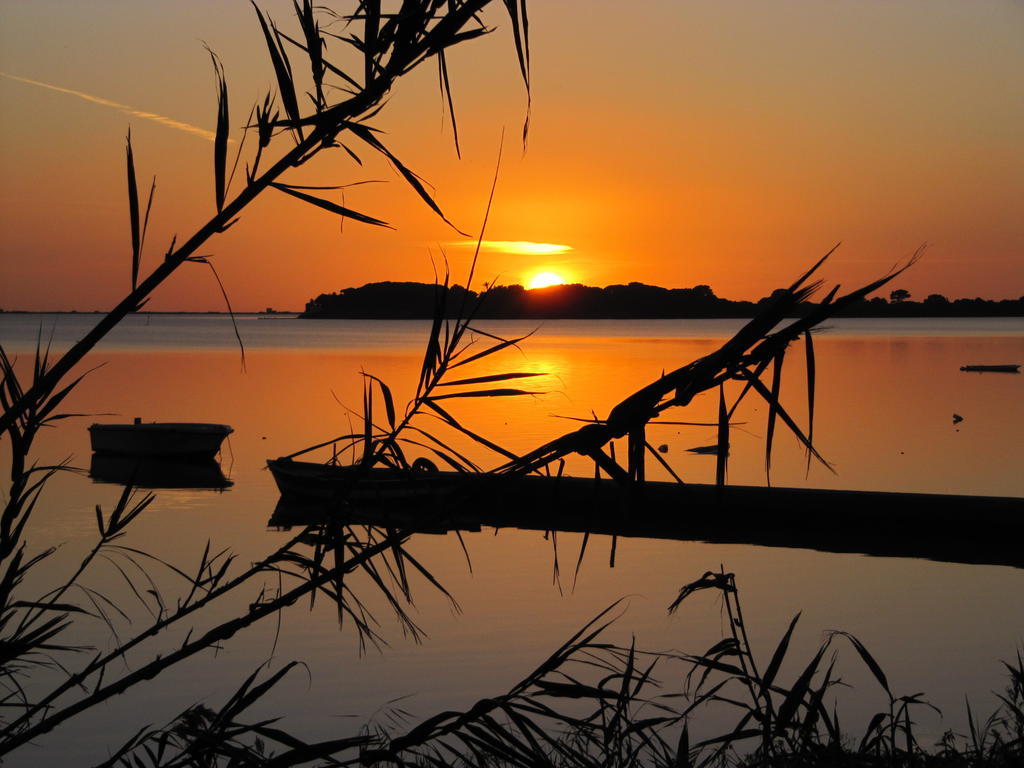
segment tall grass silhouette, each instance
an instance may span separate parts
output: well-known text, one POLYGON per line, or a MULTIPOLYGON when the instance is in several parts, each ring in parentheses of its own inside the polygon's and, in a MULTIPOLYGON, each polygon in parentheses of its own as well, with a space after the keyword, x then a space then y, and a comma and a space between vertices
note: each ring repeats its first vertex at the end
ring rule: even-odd
MULTIPOLYGON (((365 152, 382 155, 437 215, 449 221, 421 179, 386 146, 371 123, 394 87, 411 71, 433 59, 445 75, 443 92, 451 104, 451 90, 443 58, 446 50, 493 32, 480 15, 492 0, 413 0, 391 11, 378 0, 357 3, 351 13, 340 13, 295 0, 293 4, 298 34, 290 35, 254 6, 277 86, 253 107, 229 169, 230 118, 228 85, 220 58, 210 52, 217 87, 213 161, 214 212, 206 223, 179 242, 176 237, 148 275, 144 273, 147 224, 154 208, 155 178, 143 205, 136 173, 136 148, 129 133, 126 154, 130 243, 130 292, 65 353, 54 356, 40 338, 27 378, 21 364, 0 347, 0 430, 10 445, 10 483, 0 525, 0 757, 25 746, 69 720, 223 642, 303 598, 321 594, 336 603, 339 617, 354 626, 361 644, 381 643, 377 620, 345 575, 362 573, 408 633, 420 632, 405 609, 412 600, 412 573, 439 587, 427 569, 402 548, 409 535, 400 530, 336 525, 309 526, 269 554, 242 568, 230 552, 207 546, 196 565, 185 567, 157 559, 129 542, 131 526, 154 500, 127 487, 111 512, 96 508, 96 542, 58 587, 43 594, 26 594, 31 572, 52 566, 54 546, 30 555, 31 519, 49 479, 71 465, 42 466, 31 460, 34 440, 40 430, 72 415, 59 409, 81 379, 72 372, 120 321, 143 306, 157 288, 185 264, 214 264, 203 251, 211 240, 236 224, 249 204, 271 188, 338 216, 373 226, 387 226, 384 220, 351 209, 287 182, 287 174, 328 149, 343 148, 357 163, 365 152), (110 629, 113 649, 89 655, 76 641, 74 627, 81 622, 100 622, 110 629), (89 576, 100 566, 110 567, 124 582, 123 594, 109 595, 89 586, 89 576), (348 73, 340 63, 347 49, 362 62, 361 72, 348 73), (243 593, 250 594, 247 611, 222 606, 243 593), (149 615, 142 624, 131 622, 127 600, 149 615), (181 627, 188 627, 185 642, 163 640, 181 627), (177 581, 177 592, 167 595, 157 582, 177 581), (60 681, 50 684, 43 672, 56 670, 60 681), (118 665, 129 654, 134 663, 127 672, 118 665)), ((156 752, 146 753, 154 764, 208 764, 195 743, 167 756, 166 748, 186 730, 183 721, 159 734, 156 752)), ((206 737, 261 696, 281 677, 282 671, 259 683, 252 677, 207 729, 206 737)), ((505 2, 523 79, 528 85, 529 59, 525 5, 505 2)), ((322 752, 279 732, 277 764, 294 764, 300 754, 311 760, 322 752)), ((218 749, 232 750, 235 734, 223 730, 218 749)), ((149 743, 153 732, 144 729, 130 744, 149 743)), ((196 709, 187 722, 205 722, 196 709)))
MULTIPOLYGON (((253 106, 231 161, 229 91, 222 62, 211 52, 216 84, 212 215, 197 231, 171 244, 151 272, 144 274, 146 230, 155 199, 155 179, 142 202, 131 135, 126 145, 131 291, 67 352, 54 357, 41 339, 31 361, 21 364, 0 348, 0 430, 10 445, 10 481, 0 523, 0 758, 12 754, 83 714, 168 672, 299 602, 330 601, 364 647, 384 643, 367 586, 405 632, 416 638, 422 633, 409 609, 419 585, 439 590, 455 605, 454 599, 406 546, 410 533, 400 528, 329 520, 303 527, 276 549, 248 564, 210 543, 190 566, 159 559, 131 542, 132 527, 155 500, 127 486, 110 511, 96 507, 94 543, 47 592, 31 592, 31 575, 55 564, 55 547, 31 547, 33 515, 51 478, 71 465, 33 462, 33 442, 41 429, 74 415, 61 410, 79 380, 73 373, 100 341, 183 265, 213 263, 203 252, 210 241, 237 223, 249 204, 269 188, 336 216, 370 226, 388 226, 385 219, 327 200, 324 188, 290 184, 288 172, 337 147, 358 161, 367 151, 384 157, 436 215, 451 223, 422 180, 387 147, 371 122, 405 74, 434 59, 447 109, 455 115, 445 53, 492 31, 481 15, 493 0, 408 0, 386 7, 378 0, 363 0, 347 15, 294 0, 296 32, 289 34, 254 6, 277 88, 253 106), (75 638, 81 622, 99 623, 109 629, 110 649, 89 650, 75 638), (101 566, 118 577, 124 587, 113 595, 92 587, 90 577, 101 566), (346 69, 332 54, 341 48, 355 54, 359 70, 346 69)), ((562 766, 693 765, 809 765, 825 756, 864 765, 921 765, 927 758, 912 734, 914 697, 894 697, 879 666, 857 640, 849 641, 887 693, 888 703, 856 749, 845 746, 824 702, 834 680, 817 676, 831 637, 792 685, 781 686, 778 673, 795 620, 762 675, 747 641, 734 581, 728 574, 711 574, 685 588, 673 607, 696 591, 713 588, 724 594, 732 620, 728 637, 705 654, 678 657, 699 670, 693 703, 676 709, 657 693, 654 670, 671 658, 602 642, 616 605, 599 614, 512 689, 460 712, 442 712, 401 733, 373 730, 351 737, 309 743, 270 720, 249 720, 252 709, 295 665, 253 672, 218 709, 196 703, 164 726, 142 726, 102 764, 127 766, 454 765, 562 766), (699 704, 724 697, 727 683, 748 691, 749 700, 730 699, 741 711, 740 724, 730 733, 691 746, 685 722, 699 704), (744 754, 736 750, 743 740, 757 745, 744 754)), ((448 276, 437 287, 438 310, 426 347, 415 397, 401 417, 388 384, 367 375, 358 464, 413 469, 400 445, 421 443, 448 465, 470 472, 477 467, 411 418, 428 409, 447 425, 504 455, 504 474, 537 473, 573 451, 590 456, 601 470, 629 485, 644 481, 645 425, 668 408, 685 405, 699 392, 719 387, 719 482, 724 484, 731 407, 725 402, 724 383, 735 380, 770 403, 766 470, 776 421, 782 421, 818 460, 811 423, 802 431, 781 404, 779 376, 787 345, 803 338, 810 354, 812 326, 894 277, 888 276, 842 298, 833 290, 808 316, 773 329, 816 288, 809 271, 717 352, 667 374, 626 399, 607 416, 520 458, 459 423, 443 401, 467 397, 506 397, 531 391, 502 385, 529 377, 519 372, 448 378, 457 369, 523 341, 493 337, 481 351, 471 351, 465 340, 474 331, 472 306, 447 322, 448 276), (625 468, 603 449, 611 439, 626 436, 630 443, 625 468), (771 364, 771 383, 760 381, 771 364), (381 402, 386 426, 377 422, 381 402)), ((952 764, 1020 764, 1024 673, 1019 657, 1000 714, 979 725, 971 716, 971 744, 962 747, 953 737, 938 756, 952 764)), ((530 87, 528 20, 524 0, 503 0, 523 81, 530 87)), ((807 390, 813 405, 815 373, 809 365, 807 390)))

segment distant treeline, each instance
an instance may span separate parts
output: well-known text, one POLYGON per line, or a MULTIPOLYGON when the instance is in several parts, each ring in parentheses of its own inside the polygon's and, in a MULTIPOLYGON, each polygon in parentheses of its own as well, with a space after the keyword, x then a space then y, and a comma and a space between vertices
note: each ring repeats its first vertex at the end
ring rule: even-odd
MULTIPOLYGON (((699 285, 692 288, 668 289, 635 282, 626 285, 613 285, 603 288, 575 284, 528 290, 519 285, 493 287, 487 295, 477 315, 484 318, 510 319, 687 318, 744 318, 753 316, 758 306, 772 299, 767 297, 757 302, 733 301, 717 297, 708 285, 699 285)), ((436 293, 435 285, 413 282, 378 282, 319 296, 309 301, 301 318, 395 319, 423 319, 433 317, 436 293)), ((862 301, 840 314, 852 317, 945 317, 1024 316, 1024 299, 993 301, 978 298, 950 300, 936 293, 919 302, 913 301, 905 290, 899 289, 890 293, 890 300, 878 297, 862 301)), ((479 294, 454 285, 448 296, 447 313, 450 317, 463 306, 473 306, 479 294)))

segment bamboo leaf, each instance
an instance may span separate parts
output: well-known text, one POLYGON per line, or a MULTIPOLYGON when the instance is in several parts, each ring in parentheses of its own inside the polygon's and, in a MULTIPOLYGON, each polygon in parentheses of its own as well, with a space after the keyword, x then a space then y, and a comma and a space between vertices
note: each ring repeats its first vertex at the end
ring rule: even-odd
POLYGON ((454 386, 490 382, 508 380, 520 378, 533 377, 547 375, 543 373, 518 372, 514 373, 499 374, 463 379, 441 383, 439 386, 454 386))
POLYGON ((437 368, 441 355, 441 332, 445 324, 446 309, 449 289, 449 275, 446 261, 446 267, 443 284, 438 284, 435 275, 434 296, 434 307, 431 327, 424 353, 417 390, 417 397, 426 390, 437 368))
POLYGON ((884 712, 878 712, 871 719, 867 727, 857 750, 859 754, 865 754, 871 749, 876 741, 882 725, 889 716, 889 714, 884 712))
POLYGON ((614 699, 617 695, 616 691, 575 683, 566 683, 543 680, 537 680, 534 684, 538 691, 538 695, 562 698, 574 698, 614 699))
POLYGON ((688 722, 684 722, 683 729, 682 729, 676 751, 675 768, 694 768, 689 756, 690 747, 688 726, 688 722))
POLYGON ((332 202, 303 193, 287 185, 279 183, 270 183, 272 187, 301 200, 343 217, 349 218, 369 224, 394 229, 391 225, 383 221, 336 204, 332 202))
MULTIPOLYGON (((778 405, 778 415, 803 445, 811 452, 813 456, 827 468, 834 473, 834 469, 810 443, 796 423, 781 405, 778 405)), ((740 367, 739 373, 750 382, 752 386, 766 401, 771 401, 771 394, 765 386, 745 368, 740 367)))
POLYGON ((424 404, 436 412, 448 424, 477 442, 504 456, 514 462, 520 459, 517 455, 503 448, 495 443, 463 426, 450 414, 432 399, 425 399, 424 404))
POLYGON ((127 183, 128 187, 130 226, 132 248, 131 277, 132 290, 136 290, 141 254, 141 235, 139 201, 133 152, 130 129, 129 129, 126 146, 127 183))
POLYGON ((215 200, 218 213, 222 212, 226 193, 226 176, 227 148, 229 133, 229 120, 228 97, 226 79, 222 63, 213 51, 207 46, 213 64, 217 85, 217 117, 214 144, 214 162, 215 200))
POLYGON ((364 16, 363 52, 364 56, 364 87, 368 88, 374 79, 375 69, 375 63, 378 47, 378 37, 381 15, 381 5, 380 0, 364 0, 360 3, 364 16))
MULTIPOLYGON (((441 440, 437 437, 419 427, 412 425, 407 425, 407 429, 422 435, 440 447, 446 452, 456 457, 465 466, 470 468, 475 471, 480 471, 478 466, 470 459, 441 440)), ((407 442, 415 442, 408 438, 401 438, 407 442)))
POLYGON ((645 440, 644 445, 649 453, 653 456, 672 477, 679 485, 685 485, 685 483, 682 479, 672 468, 668 463, 653 446, 649 442, 645 440))
POLYGON ((439 83, 443 98, 447 106, 453 132, 453 136, 456 153, 458 158, 461 159, 461 154, 458 130, 447 66, 445 53, 443 49, 437 52, 438 65, 439 83))
POLYGON ((379 379, 376 380, 381 390, 385 403, 386 414, 389 422, 390 427, 394 430, 396 423, 395 409, 391 391, 385 383, 379 379))
POLYGON ((736 741, 763 735, 761 729, 744 729, 734 731, 730 733, 703 740, 696 745, 697 748, 714 744, 723 743, 727 744, 736 741))
POLYGON ((797 613, 791 621, 787 630, 780 641, 764 674, 761 683, 762 692, 767 691, 772 684, 778 672, 788 648, 790 640, 801 613, 797 613))
POLYGON ((344 143, 339 143, 339 145, 358 165, 362 166, 363 164, 361 158, 352 150, 344 143))
POLYGON ((143 216, 139 247, 140 261, 141 264, 141 255, 144 250, 145 239, 148 228, 148 222, 155 194, 156 184, 156 176, 154 175, 148 196, 145 211, 143 216))
POLYGON ((281 43, 279 34, 275 28, 271 32, 271 26, 267 22, 259 8, 253 0, 253 5, 263 32, 277 81, 282 103, 289 118, 295 130, 301 135, 301 121, 290 63, 281 43))
POLYGON ((50 397, 38 410, 36 416, 37 420, 41 423, 58 419, 67 418, 70 414, 51 416, 50 415, 60 404, 77 386, 89 373, 96 369, 95 368, 85 372, 55 394, 50 397))
POLYGON ((337 185, 296 185, 292 184, 286 185, 289 189, 296 190, 342 190, 367 184, 386 183, 382 180, 369 179, 361 181, 337 185))
POLYGON ((543 394, 541 392, 507 388, 480 390, 465 392, 460 392, 437 395, 433 395, 426 400, 435 401, 444 399, 459 398, 492 397, 500 397, 543 394))
POLYGON ((771 395, 768 418, 765 448, 765 468, 767 484, 771 486, 770 474, 772 449, 776 419, 778 414, 781 383, 782 367, 786 348, 782 347, 773 358, 773 371, 771 395))
POLYGON ((348 126, 349 130, 366 143, 387 157, 388 159, 416 192, 439 217, 461 235, 469 237, 468 233, 462 231, 448 219, 433 198, 427 191, 419 177, 405 166, 389 149, 374 136, 372 131, 364 125, 351 122, 348 126))
MULTIPOLYGON (((813 445, 814 414, 816 376, 816 365, 811 330, 804 330, 807 385, 808 411, 808 430, 807 434, 808 442, 813 445)), ((806 450, 807 460, 807 473, 809 474, 811 462, 811 452, 806 450)))
POLYGON ((669 614, 673 613, 684 600, 694 593, 707 589, 718 589, 724 594, 736 591, 733 581, 733 574, 707 571, 698 579, 681 587, 679 593, 667 610, 669 614))
POLYGON ((729 449, 729 416, 725 402, 724 383, 719 388, 719 396, 718 431, 716 465, 716 485, 719 489, 724 488, 726 479, 726 472, 729 449))
POLYGON ((504 0, 512 25, 514 40, 522 78, 526 87, 527 99, 527 110, 522 131, 522 141, 525 149, 528 135, 532 97, 530 73, 529 25, 526 0, 504 0))
POLYGON ((521 342, 533 335, 532 332, 521 337, 514 339, 504 340, 486 349, 467 358, 458 361, 449 367, 453 369, 468 364, 512 346, 516 346, 521 342))
POLYGON ((323 89, 323 78, 325 70, 323 52, 324 42, 320 35, 319 27, 314 16, 314 10, 311 0, 303 0, 302 9, 298 5, 297 0, 293 0, 293 6, 306 42, 305 49, 310 65, 312 78, 316 94, 315 102, 318 111, 322 110, 325 104, 323 89))
POLYGON ((892 694, 890 690, 886 675, 880 666, 860 640, 853 635, 846 632, 837 632, 835 633, 847 638, 851 643, 875 678, 888 695, 892 698, 892 694))
POLYGON ((821 647, 794 684, 780 706, 776 727, 778 734, 782 732, 789 724, 796 714, 810 686, 811 681, 829 644, 827 640, 821 647))
POLYGON ((806 272, 791 285, 788 290, 791 292, 797 292, 810 276, 814 274, 827 259, 837 250, 841 243, 837 243, 806 272))
POLYGON ((372 437, 373 425, 372 421, 373 409, 373 400, 372 389, 364 384, 363 414, 364 426, 364 433, 363 437, 364 453, 363 460, 368 462, 372 454, 372 450, 373 442, 372 437))
POLYGON ((825 695, 832 685, 832 676, 836 662, 834 658, 828 668, 821 684, 816 690, 812 691, 811 699, 808 708, 808 714, 801 727, 801 736, 805 744, 812 738, 816 730, 816 725, 820 717, 829 734, 829 738, 834 742, 840 738, 839 732, 823 703, 825 695))

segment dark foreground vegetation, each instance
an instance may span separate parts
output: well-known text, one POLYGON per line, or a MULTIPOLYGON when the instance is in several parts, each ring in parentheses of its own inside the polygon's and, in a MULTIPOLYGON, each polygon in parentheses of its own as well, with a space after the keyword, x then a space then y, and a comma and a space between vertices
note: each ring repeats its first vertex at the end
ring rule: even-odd
MULTIPOLYGON (((289 171, 326 150, 382 154, 436 213, 443 214, 420 180, 392 154, 369 124, 401 77, 427 60, 437 63, 442 93, 451 106, 444 53, 491 30, 480 15, 488 4, 504 6, 523 78, 529 84, 526 6, 516 0, 409 0, 389 14, 376 2, 359 2, 345 15, 296 1, 296 28, 287 33, 255 11, 277 83, 246 120, 233 165, 227 158, 230 113, 223 67, 214 55, 217 89, 211 218, 189 237, 171 243, 147 276, 143 268, 145 233, 153 197, 140 198, 132 142, 126 152, 131 238, 131 292, 65 353, 53 358, 42 340, 30 360, 14 360, 0 347, 0 427, 10 476, 0 514, 0 756, 46 764, 45 741, 85 713, 99 713, 113 697, 132 696, 139 721, 123 724, 126 741, 99 765, 144 768, 325 765, 340 766, 711 766, 726 765, 1005 766, 1021 764, 1024 669, 1020 658, 1006 666, 1010 679, 994 716, 979 721, 969 710, 969 734, 950 734, 938 745, 919 744, 914 717, 924 700, 892 692, 882 669, 858 640, 834 632, 790 683, 781 674, 796 618, 766 663, 751 648, 732 574, 711 572, 683 588, 668 610, 706 589, 720 596, 730 621, 724 639, 701 655, 652 653, 603 641, 615 605, 595 618, 513 688, 457 712, 442 712, 413 726, 367 727, 360 733, 309 743, 286 731, 287 723, 253 716, 254 704, 271 705, 276 684, 297 665, 257 670, 221 705, 194 704, 162 726, 147 717, 154 689, 198 656, 209 657, 253 625, 281 620, 294 605, 327 600, 343 629, 367 646, 383 645, 379 605, 414 639, 423 633, 411 615, 414 588, 447 591, 406 547, 412 532, 399 527, 350 524, 342 517, 304 526, 277 548, 245 562, 214 543, 176 563, 160 560, 133 541, 134 524, 155 500, 128 487, 110 510, 96 506, 94 540, 81 554, 56 553, 62 543, 34 515, 54 475, 73 470, 70 460, 46 466, 34 456, 38 432, 74 415, 63 410, 82 375, 78 367, 102 338, 180 268, 213 268, 206 243, 236 223, 251 201, 269 188, 363 225, 384 223, 284 181, 289 171), (845 642, 867 667, 883 692, 878 714, 857 734, 841 729, 835 702, 839 682, 831 650, 845 642), (689 725, 707 705, 734 709, 736 726, 718 735, 691 740, 689 725), (108 642, 96 648, 84 644, 82 626, 103 631, 108 642), (346 49, 345 68, 328 58, 328 44, 346 49)), ((475 308, 460 299, 457 323, 446 323, 447 284, 435 288, 436 307, 416 396, 403 415, 383 382, 367 373, 358 466, 411 469, 402 446, 429 444, 448 457, 446 445, 409 422, 423 407, 505 456, 505 474, 545 471, 573 451, 592 457, 598 468, 624 484, 644 482, 645 425, 666 408, 686 406, 697 392, 719 389, 718 482, 724 483, 731 409, 726 406, 726 385, 756 394, 769 404, 766 463, 776 422, 793 431, 816 460, 812 424, 803 432, 780 405, 779 382, 786 347, 802 339, 813 361, 812 326, 892 280, 898 271, 843 297, 834 289, 805 317, 773 333, 781 317, 821 286, 807 281, 818 266, 782 290, 720 350, 671 372, 630 396, 608 414, 520 458, 470 432, 440 402, 450 397, 502 397, 524 393, 492 383, 531 375, 512 373, 443 380, 449 371, 520 342, 491 336, 492 347, 468 351, 475 308), (628 437, 625 468, 617 462, 611 440, 628 437)), ((813 413, 814 372, 808 362, 808 400, 813 413)))
MULTIPOLYGON (((519 285, 490 287, 476 315, 486 319, 712 318, 750 318, 774 299, 772 295, 757 302, 734 301, 718 297, 708 285, 670 289, 633 282, 626 285, 613 285, 602 288, 575 284, 528 290, 519 285)), ((345 318, 354 319, 430 319, 434 312, 434 285, 415 282, 377 282, 318 296, 308 302, 301 317, 315 319, 345 318)), ((936 293, 919 302, 911 300, 905 290, 895 290, 888 301, 883 297, 862 298, 834 314, 843 317, 987 317, 1024 316, 1024 299, 994 301, 977 298, 950 300, 936 293)), ((452 312, 463 300, 475 304, 482 295, 457 285, 450 288, 457 301, 452 303, 452 312)), ((790 317, 809 314, 818 304, 806 300, 793 308, 790 317)))

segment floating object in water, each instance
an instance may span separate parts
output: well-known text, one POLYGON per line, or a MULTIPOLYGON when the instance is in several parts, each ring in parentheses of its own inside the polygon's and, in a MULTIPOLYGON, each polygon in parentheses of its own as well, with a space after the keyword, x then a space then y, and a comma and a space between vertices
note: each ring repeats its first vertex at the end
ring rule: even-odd
POLYGON ((719 447, 716 443, 712 445, 700 446, 687 449, 688 452, 700 455, 713 455, 717 456, 719 453, 719 447))
POLYGON ((296 461, 289 458, 279 458, 266 462, 282 496, 320 501, 346 501, 355 506, 386 506, 402 504, 414 504, 440 500, 465 484, 467 475, 463 473, 439 473, 430 461, 417 459, 412 471, 386 468, 367 469, 358 465, 343 465, 296 461))
POLYGON ((146 457, 205 458, 212 459, 217 453, 224 438, 233 431, 229 425, 201 423, 164 423, 158 422, 144 423, 137 417, 132 424, 94 424, 89 427, 92 450, 98 453, 102 453, 146 457))
POLYGON ((954 425, 959 423, 963 421, 964 420, 962 416, 956 413, 954 413, 952 419, 953 417, 953 423, 954 425))
POLYGON ((987 372, 1010 373, 1020 373, 1020 364, 999 364, 997 365, 967 365, 961 366, 960 371, 967 372, 987 372))

